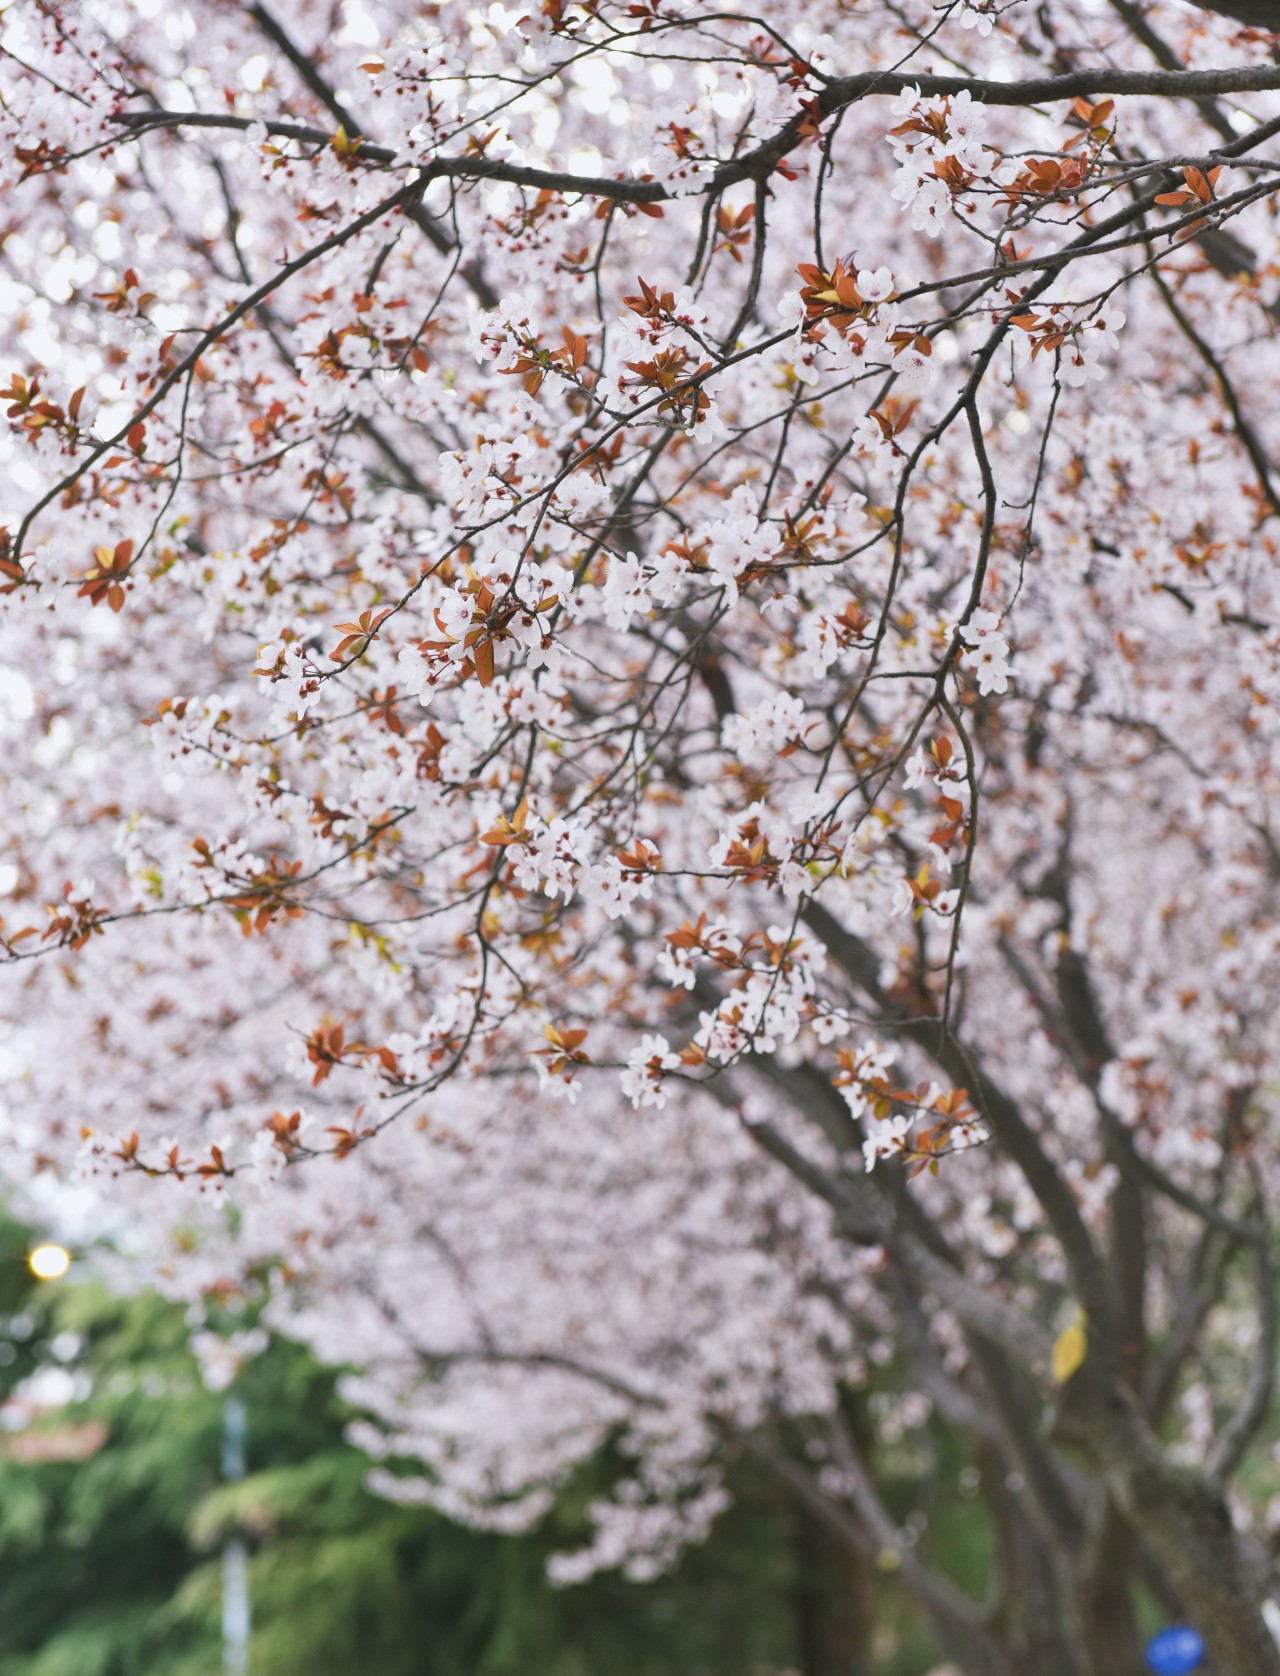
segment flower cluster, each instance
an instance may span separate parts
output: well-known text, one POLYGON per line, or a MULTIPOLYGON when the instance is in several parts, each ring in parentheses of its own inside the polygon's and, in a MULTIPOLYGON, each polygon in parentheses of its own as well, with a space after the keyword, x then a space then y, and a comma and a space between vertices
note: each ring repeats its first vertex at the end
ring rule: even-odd
POLYGON ((1011 677, 1009 643, 1000 629, 1001 617, 996 613, 981 609, 972 612, 957 632, 966 648, 962 661, 975 672, 980 692, 984 695, 1005 693, 1011 677))
POLYGON ((990 169, 991 153, 985 143, 986 111, 968 92, 923 98, 918 87, 907 87, 895 100, 892 113, 900 120, 887 135, 899 168, 892 196, 908 210, 913 228, 937 239, 954 205, 964 216, 973 217, 979 208, 977 197, 964 195, 990 169))

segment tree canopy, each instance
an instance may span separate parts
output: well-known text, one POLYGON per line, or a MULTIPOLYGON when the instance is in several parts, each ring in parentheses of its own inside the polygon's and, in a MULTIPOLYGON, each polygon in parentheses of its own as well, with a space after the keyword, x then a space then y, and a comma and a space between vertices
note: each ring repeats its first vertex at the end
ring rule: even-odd
POLYGON ((750 1454, 851 1554, 894 1567, 965 1676, 1118 1676, 1137 1667, 1140 1592, 1204 1633, 1218 1676, 1277 1676, 1268 1422, 1276 1351, 1274 1229, 1280 649, 1276 443, 1280 82, 1272 4, 1113 0, 786 0, 763 13, 675 0, 438 1, 13 1, 1 19, 4 614, 6 1155, 11 1176, 88 1174, 181 1296, 273 1274, 272 1319, 361 1374, 357 1399, 423 1472, 382 1486, 500 1530, 538 1519, 578 1464, 608 1443, 630 1464, 554 1574, 658 1573, 722 1511, 728 1462, 750 1454), (999 1536, 999 1585, 983 1600, 935 1564, 878 1474, 857 1393, 891 1362, 909 1378, 884 1427, 936 1413, 969 1439, 999 1536))

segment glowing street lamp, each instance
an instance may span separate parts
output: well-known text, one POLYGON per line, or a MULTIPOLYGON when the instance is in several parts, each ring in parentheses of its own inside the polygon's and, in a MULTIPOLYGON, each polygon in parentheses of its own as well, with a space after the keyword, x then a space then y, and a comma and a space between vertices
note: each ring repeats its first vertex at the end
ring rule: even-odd
POLYGON ((28 1265, 33 1275, 40 1280, 55 1280, 65 1275, 70 1267, 71 1259, 70 1253, 61 1245, 54 1243, 43 1243, 33 1248, 28 1257, 28 1265))

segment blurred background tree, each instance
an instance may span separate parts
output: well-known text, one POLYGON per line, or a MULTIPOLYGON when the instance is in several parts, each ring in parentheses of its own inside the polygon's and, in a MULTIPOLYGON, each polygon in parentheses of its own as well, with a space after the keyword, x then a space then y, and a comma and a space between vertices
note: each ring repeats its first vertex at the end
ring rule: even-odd
MULTIPOLYGON (((673 1574, 643 1586, 606 1573, 576 1588, 553 1589, 544 1576, 548 1554, 582 1540, 585 1505, 618 1466, 602 1457, 577 1477, 537 1533, 515 1538, 462 1529, 432 1510, 391 1504, 365 1491, 366 1458, 343 1437, 353 1412, 338 1392, 338 1377, 295 1344, 273 1338, 239 1370, 233 1389, 249 1410, 248 1476, 238 1485, 220 1481, 223 1396, 203 1383, 184 1312, 151 1293, 118 1298, 75 1265, 66 1280, 39 1282, 28 1268, 32 1231, 7 1219, 0 1230, 0 1676, 214 1676, 221 1671, 221 1543, 237 1531, 251 1544, 251 1676, 615 1676, 916 1676, 937 1664, 937 1652, 889 1572, 859 1567, 750 1460, 739 1464, 733 1507, 673 1574)), ((904 1505, 915 1505, 922 1474, 961 1488, 939 1512, 935 1531, 971 1585, 985 1573, 987 1538, 958 1456, 911 1434, 898 1461, 904 1505)))

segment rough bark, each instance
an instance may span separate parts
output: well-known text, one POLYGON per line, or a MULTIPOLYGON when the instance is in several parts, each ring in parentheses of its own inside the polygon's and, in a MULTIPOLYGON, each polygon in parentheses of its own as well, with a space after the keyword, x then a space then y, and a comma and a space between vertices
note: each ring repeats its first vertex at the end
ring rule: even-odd
POLYGON ((1207 9, 1220 15, 1232 18, 1252 27, 1273 31, 1280 31, 1280 5, 1274 0, 1196 0, 1201 9, 1207 9))

